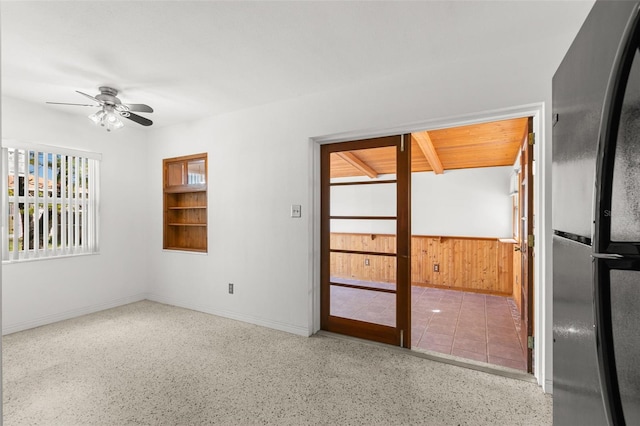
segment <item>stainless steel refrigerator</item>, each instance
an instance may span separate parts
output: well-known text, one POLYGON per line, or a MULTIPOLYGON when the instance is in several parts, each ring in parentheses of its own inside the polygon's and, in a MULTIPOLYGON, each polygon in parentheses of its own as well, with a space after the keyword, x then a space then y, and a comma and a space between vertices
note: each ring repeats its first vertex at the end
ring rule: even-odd
POLYGON ((553 351, 553 418, 556 425, 640 425, 640 1, 596 1, 591 11, 553 78, 553 176, 553 351))

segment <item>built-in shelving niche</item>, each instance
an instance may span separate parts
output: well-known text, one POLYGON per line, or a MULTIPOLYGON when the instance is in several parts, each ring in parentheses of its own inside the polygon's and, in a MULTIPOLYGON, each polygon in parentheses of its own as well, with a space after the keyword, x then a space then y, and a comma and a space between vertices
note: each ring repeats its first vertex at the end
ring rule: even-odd
POLYGON ((163 163, 164 223, 163 248, 169 250, 176 250, 200 252, 207 252, 207 153, 164 159, 163 163))

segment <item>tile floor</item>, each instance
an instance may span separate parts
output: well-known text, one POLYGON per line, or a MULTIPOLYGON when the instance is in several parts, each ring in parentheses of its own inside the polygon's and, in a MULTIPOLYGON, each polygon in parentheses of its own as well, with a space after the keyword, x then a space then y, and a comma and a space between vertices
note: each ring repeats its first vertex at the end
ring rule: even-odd
MULTIPOLYGON (((520 314, 512 298, 440 289, 412 286, 412 348, 419 351, 426 350, 526 371, 526 365, 519 338, 520 326, 520 314)), ((331 315, 395 326, 395 294, 331 286, 331 315)), ((393 289, 393 285, 367 282, 365 285, 393 289)))

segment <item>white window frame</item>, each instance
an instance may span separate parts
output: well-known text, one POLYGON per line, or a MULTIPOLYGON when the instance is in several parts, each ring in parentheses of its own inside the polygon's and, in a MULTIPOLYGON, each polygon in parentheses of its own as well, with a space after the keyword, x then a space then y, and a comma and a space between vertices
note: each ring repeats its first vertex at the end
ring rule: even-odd
POLYGON ((2 211, 2 263, 98 253, 98 243, 100 154, 72 149, 2 139, 2 178, 0 182, 2 211), (50 209, 61 214, 46 214, 50 209), (18 232, 22 238, 22 244, 18 244, 19 239, 18 232), (80 182, 69 186, 68 182, 80 182), (24 210, 18 209, 21 204, 24 210), (10 183, 10 175, 14 176, 10 183), (44 243, 40 244, 41 237, 44 243))

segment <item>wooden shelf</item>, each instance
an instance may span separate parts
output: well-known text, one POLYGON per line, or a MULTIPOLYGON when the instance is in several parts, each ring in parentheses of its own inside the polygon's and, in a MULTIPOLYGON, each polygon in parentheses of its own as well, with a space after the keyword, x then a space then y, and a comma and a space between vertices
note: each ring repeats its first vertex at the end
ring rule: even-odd
POLYGON ((163 160, 164 225, 163 244, 163 249, 202 252, 207 252, 207 170, 207 153, 189 156, 172 158, 163 160))
POLYGON ((179 210, 198 209, 207 209, 207 206, 171 206, 167 208, 170 210, 179 210))
POLYGON ((195 185, 185 185, 169 186, 164 188, 164 192, 169 193, 183 193, 202 192, 206 192, 208 186, 200 184, 195 185))
POLYGON ((182 247, 166 247, 163 249, 168 250, 189 251, 205 253, 207 253, 207 249, 186 249, 182 247))

